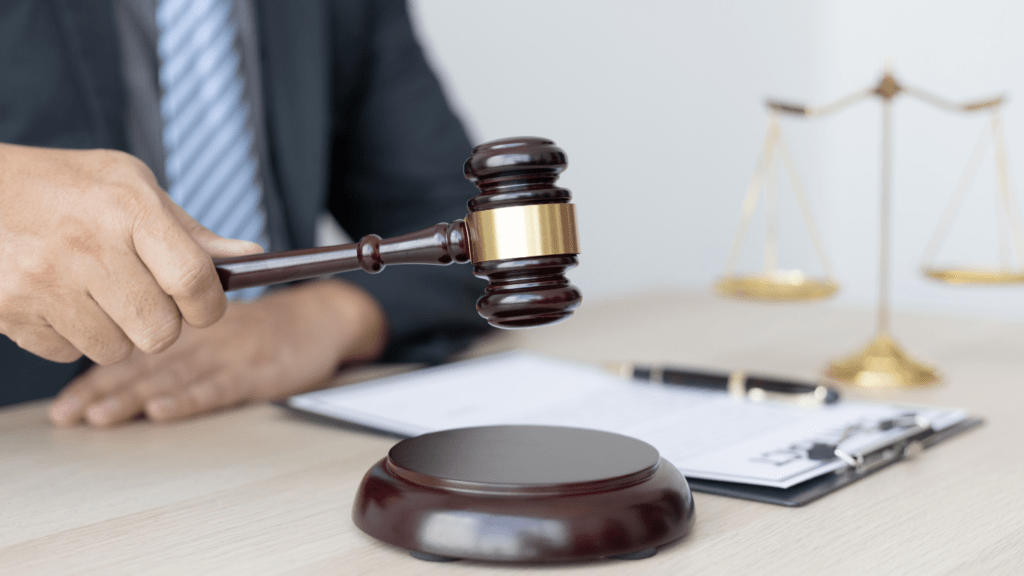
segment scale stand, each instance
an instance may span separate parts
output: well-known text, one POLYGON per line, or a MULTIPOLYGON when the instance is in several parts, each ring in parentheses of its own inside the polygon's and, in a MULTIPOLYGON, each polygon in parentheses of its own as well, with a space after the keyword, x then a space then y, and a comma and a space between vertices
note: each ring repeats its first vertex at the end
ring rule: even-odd
MULTIPOLYGON (((770 130, 778 134, 778 115, 787 114, 808 117, 821 117, 829 115, 870 97, 879 97, 882 101, 882 142, 878 304, 876 336, 858 353, 829 365, 825 372, 826 379, 840 383, 869 387, 914 387, 937 383, 940 379, 934 368, 915 360, 900 347, 890 334, 890 277, 891 231, 892 99, 901 92, 945 110, 963 113, 985 110, 993 111, 991 127, 996 159, 997 175, 1001 191, 997 198, 1003 218, 1000 222, 1002 268, 995 270, 972 268, 940 268, 930 265, 930 259, 938 247, 961 198, 980 152, 976 152, 950 204, 943 224, 939 227, 922 264, 925 274, 935 279, 950 283, 997 283, 1024 282, 1024 271, 1014 270, 1010 251, 1015 247, 1019 258, 1024 256, 1024 232, 1009 190, 1009 177, 998 109, 1003 102, 1002 97, 964 104, 954 103, 921 90, 897 83, 888 65, 879 83, 821 107, 813 107, 769 100, 767 104, 771 111, 770 130), (1003 240, 1008 236, 1013 242, 1003 240)), ((729 286, 743 277, 728 276, 717 284, 719 292, 735 297, 765 300, 779 298, 763 298, 729 286)), ((826 272, 828 266, 812 223, 805 213, 809 228, 826 272)), ((752 208, 749 192, 739 234, 740 241, 752 208)), ((765 147, 765 157, 771 157, 770 141, 765 147)), ((766 243, 766 254, 770 253, 771 236, 766 243)), ((797 299, 812 299, 815 294, 806 294, 797 299)), ((818 297, 832 295, 826 291, 818 291, 818 297)), ((735 248, 729 267, 735 264, 735 248)), ((791 170, 791 180, 796 183, 795 173, 791 170)), ((784 157, 789 153, 781 145, 784 157)), ((798 185, 793 185, 799 199, 798 185)))

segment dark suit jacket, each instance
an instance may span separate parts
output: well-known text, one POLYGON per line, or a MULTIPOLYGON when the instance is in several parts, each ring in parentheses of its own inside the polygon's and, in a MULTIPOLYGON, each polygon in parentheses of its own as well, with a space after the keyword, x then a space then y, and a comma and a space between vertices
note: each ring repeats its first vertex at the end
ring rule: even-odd
MULTIPOLYGON (((353 238, 374 232, 386 238, 466 215, 466 201, 477 192, 461 175, 462 164, 470 152, 469 142, 449 107, 415 40, 404 3, 390 0, 256 0, 270 169, 280 201, 268 207, 271 217, 285 221, 290 245, 295 249, 313 245, 315 218, 328 208, 353 238)), ((0 3, 0 142, 63 148, 126 148, 125 111, 118 38, 111 0, 5 0, 0 3)), ((391 267, 376 275, 352 272, 344 277, 367 288, 380 300, 390 320, 391 340, 385 359, 439 362, 486 327, 472 306, 485 285, 465 266, 435 267, 391 267)), ((57 365, 31 356, 0 335, 0 405, 52 395, 84 367, 83 363, 57 365)))

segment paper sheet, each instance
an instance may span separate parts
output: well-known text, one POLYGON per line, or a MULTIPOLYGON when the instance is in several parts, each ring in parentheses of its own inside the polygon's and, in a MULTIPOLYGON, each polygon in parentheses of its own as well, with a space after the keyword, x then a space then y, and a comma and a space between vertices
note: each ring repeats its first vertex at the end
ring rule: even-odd
POLYGON ((819 461, 807 459, 806 450, 815 442, 835 443, 847 427, 858 423, 866 425, 912 411, 930 420, 938 430, 967 418, 966 411, 926 407, 843 401, 820 407, 802 407, 787 403, 735 401, 723 392, 693 390, 685 387, 621 379, 594 366, 522 352, 485 357, 362 383, 294 396, 287 401, 291 407, 333 418, 407 436, 445 429, 495 424, 542 424, 582 427, 620 433, 647 441, 686 476, 785 488, 846 466, 841 460, 819 461))

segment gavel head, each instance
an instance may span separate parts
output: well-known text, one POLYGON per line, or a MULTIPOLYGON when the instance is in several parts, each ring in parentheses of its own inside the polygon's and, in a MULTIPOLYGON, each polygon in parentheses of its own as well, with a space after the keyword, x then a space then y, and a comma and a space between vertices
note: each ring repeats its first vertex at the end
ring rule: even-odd
POLYGON ((477 310, 490 324, 502 328, 523 328, 555 323, 567 319, 581 303, 581 292, 567 280, 565 273, 577 265, 578 244, 574 208, 569 190, 553 186, 567 164, 565 152, 548 139, 533 137, 496 139, 476 147, 464 167, 466 177, 478 187, 480 193, 468 202, 469 213, 466 220, 470 258, 475 267, 474 274, 489 281, 485 295, 477 301, 477 310))

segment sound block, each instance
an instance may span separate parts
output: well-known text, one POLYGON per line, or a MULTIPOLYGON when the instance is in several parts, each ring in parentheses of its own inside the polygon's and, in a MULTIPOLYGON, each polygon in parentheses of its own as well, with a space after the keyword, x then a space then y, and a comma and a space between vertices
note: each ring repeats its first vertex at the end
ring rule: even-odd
POLYGON ((693 524, 694 504, 687 482, 674 466, 661 458, 656 449, 644 442, 620 434, 567 427, 514 425, 467 428, 436 432, 401 441, 367 472, 358 490, 353 509, 353 522, 369 535, 412 552, 418 558, 430 560, 470 559, 503 562, 539 562, 584 560, 604 557, 643 558, 653 555, 658 546, 684 536, 693 524))

